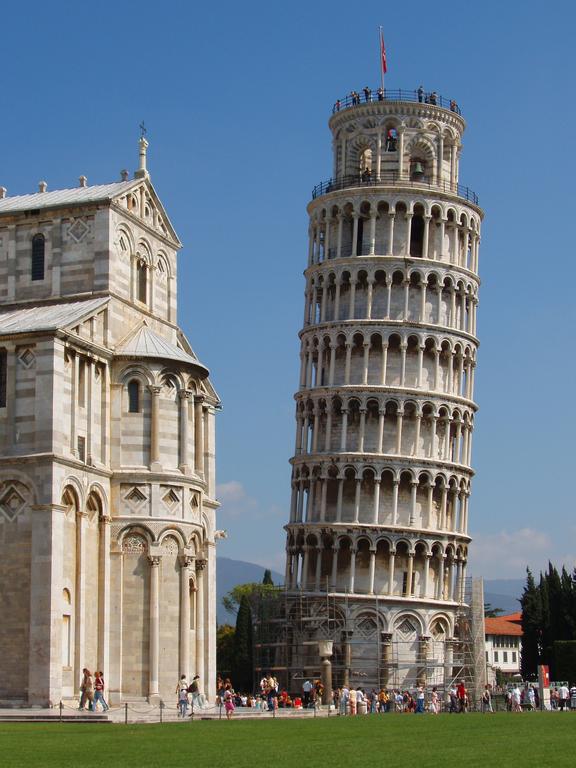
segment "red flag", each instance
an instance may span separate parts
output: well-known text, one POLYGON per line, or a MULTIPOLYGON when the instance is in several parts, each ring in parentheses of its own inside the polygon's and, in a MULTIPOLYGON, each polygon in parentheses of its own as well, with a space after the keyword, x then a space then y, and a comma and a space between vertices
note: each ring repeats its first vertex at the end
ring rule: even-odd
POLYGON ((380 40, 381 58, 381 62, 382 74, 387 73, 387 65, 386 52, 384 40, 383 33, 382 29, 380 29, 380 40))

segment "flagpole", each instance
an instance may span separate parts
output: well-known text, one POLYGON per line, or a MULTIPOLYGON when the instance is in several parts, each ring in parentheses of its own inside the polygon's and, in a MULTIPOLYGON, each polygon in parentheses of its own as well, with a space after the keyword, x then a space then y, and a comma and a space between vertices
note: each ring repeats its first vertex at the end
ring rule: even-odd
POLYGON ((383 30, 382 26, 379 26, 379 59, 380 63, 381 81, 381 87, 384 92, 384 72, 382 62, 382 52, 383 54, 382 48, 383 30))

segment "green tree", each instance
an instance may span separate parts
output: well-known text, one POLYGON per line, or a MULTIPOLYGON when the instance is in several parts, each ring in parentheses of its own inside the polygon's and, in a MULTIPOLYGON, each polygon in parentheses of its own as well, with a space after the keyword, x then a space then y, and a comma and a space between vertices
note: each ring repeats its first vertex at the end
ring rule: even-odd
POLYGON ((234 644, 235 628, 228 624, 218 625, 216 637, 217 657, 217 671, 224 677, 231 677, 235 651, 234 644))
POLYGON ((491 607, 493 606, 489 603, 484 603, 484 614, 485 618, 495 618, 504 612, 503 609, 491 607))
POLYGON ((520 601, 522 610, 522 632, 521 673, 525 680, 534 679, 537 674, 537 666, 541 662, 542 650, 542 607, 540 591, 529 568, 527 568, 527 575, 526 584, 520 601))
POLYGON ((270 569, 266 569, 264 573, 262 584, 265 585, 269 585, 273 586, 275 584, 274 583, 272 579, 271 571, 270 569))
POLYGON ((238 611, 234 636, 234 655, 232 667, 232 682, 237 691, 252 692, 253 684, 253 636, 252 613, 249 600, 247 595, 243 595, 240 600, 238 611))
POLYGON ((254 614, 256 607, 263 597, 272 596, 280 592, 279 588, 271 584, 247 583, 236 586, 222 598, 222 604, 229 613, 237 613, 240 604, 243 597, 247 597, 254 614))

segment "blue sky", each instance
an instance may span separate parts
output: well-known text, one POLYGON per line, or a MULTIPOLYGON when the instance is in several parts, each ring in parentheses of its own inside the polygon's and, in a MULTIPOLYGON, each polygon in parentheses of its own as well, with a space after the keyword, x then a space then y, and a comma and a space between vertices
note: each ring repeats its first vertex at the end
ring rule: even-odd
POLYGON ((567 2, 492 2, 438 6, 416 0, 410 3, 262 2, 196 4, 170 1, 81 4, 55 0, 2 8, 0 183, 12 194, 31 192, 43 178, 52 189, 76 185, 81 173, 93 184, 116 180, 121 169, 136 167, 138 125, 143 118, 149 128, 149 165, 153 181, 184 244, 179 267, 180 322, 212 376, 225 408, 218 419, 218 478, 222 503, 219 525, 228 529, 230 538, 219 545, 221 554, 283 568, 284 526, 288 512, 291 456, 294 444, 293 395, 299 379, 298 332, 303 317, 303 273, 307 251, 307 204, 312 186, 331 175, 331 148, 327 122, 333 101, 353 89, 379 84, 377 26, 384 24, 389 67, 388 88, 426 87, 458 101, 468 122, 460 180, 475 190, 486 213, 480 256, 482 284, 478 330, 481 341, 476 394, 481 410, 476 422, 473 457, 476 472, 470 509, 473 572, 494 578, 522 576, 526 562, 539 569, 549 559, 573 563, 576 546, 573 482, 575 416, 570 404, 575 389, 573 271, 576 248, 573 207, 574 159, 572 135, 575 115, 573 49, 574 7, 567 2))

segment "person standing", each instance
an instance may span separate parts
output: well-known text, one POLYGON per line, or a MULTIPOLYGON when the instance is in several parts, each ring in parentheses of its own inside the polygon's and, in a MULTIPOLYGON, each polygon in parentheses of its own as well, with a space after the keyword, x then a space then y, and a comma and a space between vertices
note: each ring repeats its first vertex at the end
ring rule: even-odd
POLYGON ((492 703, 492 699, 490 689, 488 685, 485 685, 484 691, 482 695, 482 711, 485 713, 493 713, 492 703))
POLYGON ((424 689, 422 685, 420 685, 417 690, 416 698, 417 700, 417 704, 415 712, 418 713, 424 713, 425 693, 424 689))
POLYGON ((457 691, 457 695, 459 708, 458 712, 465 713, 467 710, 467 691, 463 681, 461 681, 458 686, 457 691))
POLYGON ((424 98, 424 90, 422 85, 420 85, 417 90, 418 102, 422 103, 424 98))
MULTIPOLYGON (((195 675, 191 683, 188 687, 188 691, 191 695, 192 711, 193 713, 195 705, 198 709, 203 709, 205 706, 205 697, 200 693, 199 684, 200 675, 195 675)), ((226 690, 230 690, 230 685, 226 690)))
POLYGON ((84 709, 87 701, 89 711, 92 711, 93 707, 94 691, 92 673, 86 668, 84 668, 82 681, 80 687, 81 694, 79 706, 80 711, 84 709))
POLYGON ((94 687, 94 693, 93 710, 95 713, 97 706, 98 702, 100 702, 102 706, 103 711, 107 711, 109 707, 104 697, 104 683, 103 674, 100 670, 95 672, 94 687))
POLYGON ((312 682, 310 680, 306 680, 302 685, 303 697, 303 708, 307 709, 309 707, 311 696, 310 696, 313 686, 312 682))
POLYGON ((561 711, 568 710, 568 706, 570 698, 570 692, 566 684, 564 682, 558 690, 559 698, 559 707, 561 711))
POLYGON ((439 698, 436 685, 432 690, 430 702, 430 709, 431 713, 437 715, 439 712, 439 698))
POLYGON ((178 712, 178 717, 185 717, 187 713, 188 701, 188 683, 185 675, 181 675, 176 687, 176 691, 178 712))
POLYGON ((232 692, 229 690, 227 690, 224 699, 224 706, 227 720, 231 720, 233 713, 235 709, 232 692))
POLYGON ((573 685, 572 685, 569 691, 570 697, 570 709, 574 711, 575 709, 576 711, 576 684, 575 684, 573 685))

